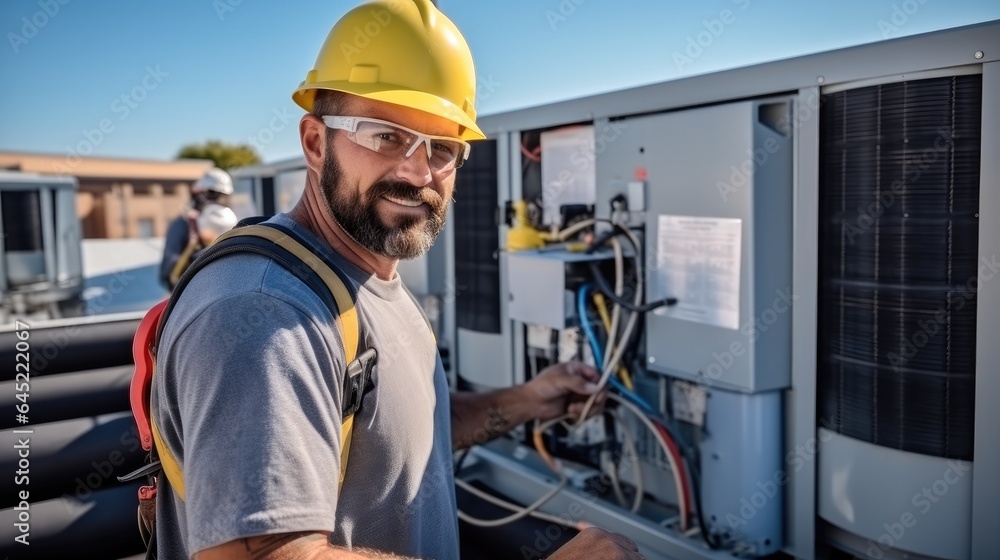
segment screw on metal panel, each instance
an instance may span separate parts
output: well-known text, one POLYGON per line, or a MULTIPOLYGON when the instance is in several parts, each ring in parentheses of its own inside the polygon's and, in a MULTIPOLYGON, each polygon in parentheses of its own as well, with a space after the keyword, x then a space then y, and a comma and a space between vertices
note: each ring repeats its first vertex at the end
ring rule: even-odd
POLYGON ((655 363, 655 357, 651 356, 649 356, 648 361, 650 364, 655 363))
POLYGON ((980 50, 975 52, 974 57, 978 60, 984 58, 984 52, 980 50))
POLYGON ((818 76, 817 78, 817 82, 820 83, 824 83, 825 79, 823 76, 818 76))

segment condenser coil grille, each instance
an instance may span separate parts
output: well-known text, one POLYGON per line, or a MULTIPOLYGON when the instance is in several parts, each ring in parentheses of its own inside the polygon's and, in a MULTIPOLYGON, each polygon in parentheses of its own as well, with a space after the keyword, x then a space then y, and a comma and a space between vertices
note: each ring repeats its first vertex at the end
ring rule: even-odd
POLYGON ((982 86, 980 74, 872 86, 825 95, 821 106, 819 390, 820 424, 845 435, 882 446, 935 456, 972 460, 973 444, 981 108, 982 86))
POLYGON ((499 243, 499 232, 497 223, 498 193, 498 164, 496 141, 490 140, 476 143, 470 153, 470 158, 457 173, 454 201, 455 255, 455 279, 454 294, 456 305, 456 323, 458 327, 485 333, 500 333, 500 303, 499 262, 496 254, 499 243))

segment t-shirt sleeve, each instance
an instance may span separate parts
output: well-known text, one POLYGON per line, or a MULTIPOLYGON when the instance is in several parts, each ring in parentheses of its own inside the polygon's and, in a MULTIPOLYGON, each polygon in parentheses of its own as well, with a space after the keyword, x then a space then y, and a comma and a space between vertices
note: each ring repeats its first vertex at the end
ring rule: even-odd
POLYGON ((170 353, 175 379, 167 383, 175 389, 182 440, 186 519, 191 553, 239 538, 255 535, 307 530, 334 531, 337 500, 341 437, 341 380, 344 360, 337 337, 298 307, 271 295, 255 292, 236 295, 212 304, 183 330, 170 353))

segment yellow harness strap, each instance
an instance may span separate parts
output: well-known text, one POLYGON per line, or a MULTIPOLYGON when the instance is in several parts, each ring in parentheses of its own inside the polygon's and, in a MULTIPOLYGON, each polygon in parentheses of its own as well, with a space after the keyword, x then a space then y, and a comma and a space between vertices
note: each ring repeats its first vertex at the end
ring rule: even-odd
MULTIPOLYGON (((335 300, 339 313, 334 319, 341 334, 346 358, 345 365, 354 361, 357 355, 359 340, 359 324, 354 302, 349 290, 338 275, 319 258, 308 249, 282 232, 270 227, 258 225, 251 225, 231 230, 218 238, 215 243, 235 237, 244 236, 254 236, 269 240, 291 253, 316 272, 329 289, 335 300)), ((185 495, 185 490, 182 470, 160 434, 155 419, 151 416, 151 429, 155 446, 164 474, 179 497, 183 502, 185 495)), ((339 485, 343 483, 346 473, 352 437, 354 415, 343 419, 342 428, 341 453, 339 485)))

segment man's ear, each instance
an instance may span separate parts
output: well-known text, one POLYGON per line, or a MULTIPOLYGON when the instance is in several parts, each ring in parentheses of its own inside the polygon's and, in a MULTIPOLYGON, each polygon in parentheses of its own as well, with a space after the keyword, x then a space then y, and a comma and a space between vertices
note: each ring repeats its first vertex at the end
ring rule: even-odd
POLYGON ((328 129, 321 119, 311 114, 306 113, 300 120, 299 127, 300 141, 307 166, 311 172, 320 175, 323 167, 323 161, 326 150, 327 137, 328 129))

